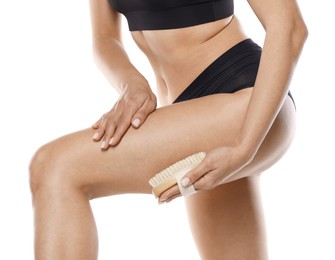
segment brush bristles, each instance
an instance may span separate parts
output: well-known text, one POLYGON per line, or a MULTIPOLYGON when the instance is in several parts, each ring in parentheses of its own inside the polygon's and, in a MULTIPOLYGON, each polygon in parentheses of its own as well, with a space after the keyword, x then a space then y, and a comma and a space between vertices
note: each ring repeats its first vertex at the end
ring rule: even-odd
POLYGON ((192 169, 198 164, 202 161, 206 154, 203 152, 199 152, 201 153, 194 154, 186 158, 175 163, 157 174, 149 180, 149 184, 153 187, 153 193, 157 196, 158 196, 163 192, 177 183, 174 177, 175 173, 185 168, 190 168, 190 170, 192 169))

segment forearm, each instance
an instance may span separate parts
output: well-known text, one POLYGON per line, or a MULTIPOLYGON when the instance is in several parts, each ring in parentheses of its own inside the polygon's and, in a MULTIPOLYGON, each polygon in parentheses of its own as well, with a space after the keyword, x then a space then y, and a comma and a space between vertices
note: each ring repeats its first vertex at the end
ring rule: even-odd
POLYGON ((120 41, 116 40, 111 37, 107 39, 95 40, 93 46, 93 53, 96 63, 98 67, 106 77, 113 87, 120 93, 124 91, 128 87, 127 82, 138 82, 147 85, 147 81, 143 76, 133 65, 130 61, 127 54, 122 45, 120 41))
POLYGON ((94 46, 94 53, 97 64, 110 82, 120 95, 118 99, 111 110, 106 113, 92 126, 96 131, 93 136, 93 141, 101 141, 100 146, 102 150, 107 150, 110 146, 114 146, 118 144, 131 125, 135 128, 139 128, 147 118, 147 116, 155 110, 157 105, 156 97, 152 91, 147 81, 136 69, 131 63, 120 42, 112 37, 97 42, 94 46))
POLYGON ((275 119, 287 95, 290 79, 304 43, 307 34, 304 27, 292 28, 281 27, 279 28, 274 27, 267 30, 267 34, 265 40, 259 69, 253 92, 239 137, 238 142, 244 150, 245 157, 251 162, 261 144, 275 119))

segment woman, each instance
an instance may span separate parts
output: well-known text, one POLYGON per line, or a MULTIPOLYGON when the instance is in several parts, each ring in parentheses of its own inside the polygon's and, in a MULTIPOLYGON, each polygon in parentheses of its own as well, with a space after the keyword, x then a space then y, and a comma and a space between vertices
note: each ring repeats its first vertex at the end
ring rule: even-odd
MULTIPOLYGON (((288 148, 293 138, 295 110, 293 99, 288 93, 289 81, 307 35, 307 30, 295 0, 250 0, 249 4, 266 30, 263 51, 244 34, 233 9, 233 0, 133 1, 109 0, 90 0, 94 51, 97 64, 110 82, 121 93, 117 103, 90 128, 60 138, 41 147, 34 156, 30 166, 32 191, 35 214, 35 259, 97 259, 97 235, 89 200, 105 196, 124 193, 152 193, 148 181, 154 175, 175 162, 197 152, 203 151, 207 154, 202 163, 186 175, 182 181, 183 186, 193 185, 198 192, 185 199, 191 228, 201 259, 267 259, 267 255, 259 194, 259 174, 279 160, 288 148), (130 62, 121 42, 120 13, 124 13, 127 18, 132 37, 148 58, 156 75, 158 99, 163 106, 156 109, 156 98, 146 80, 130 62)), ((175 185, 158 198, 159 203, 169 202, 181 194, 175 185)))

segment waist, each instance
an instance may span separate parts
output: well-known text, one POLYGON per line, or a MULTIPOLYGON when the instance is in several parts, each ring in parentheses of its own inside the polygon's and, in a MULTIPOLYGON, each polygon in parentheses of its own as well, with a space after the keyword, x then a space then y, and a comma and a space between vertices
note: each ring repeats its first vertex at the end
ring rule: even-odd
POLYGON ((133 36, 135 40, 148 57, 154 71, 157 81, 157 92, 159 101, 163 105, 171 104, 188 85, 215 60, 224 53, 239 42, 247 38, 243 32, 238 20, 235 16, 232 18, 228 18, 212 23, 186 28, 175 30, 148 32, 136 32, 133 36), (145 38, 145 42, 141 41, 145 38))

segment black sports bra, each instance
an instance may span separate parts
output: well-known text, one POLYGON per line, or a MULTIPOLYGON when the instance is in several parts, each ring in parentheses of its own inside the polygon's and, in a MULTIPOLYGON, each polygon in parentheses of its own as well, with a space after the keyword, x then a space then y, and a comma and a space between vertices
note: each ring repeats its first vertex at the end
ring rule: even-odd
POLYGON ((180 28, 211 22, 231 16, 234 12, 234 4, 233 0, 108 0, 113 9, 121 13, 126 17, 130 31, 145 30, 172 29, 180 28))

